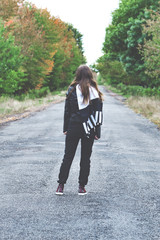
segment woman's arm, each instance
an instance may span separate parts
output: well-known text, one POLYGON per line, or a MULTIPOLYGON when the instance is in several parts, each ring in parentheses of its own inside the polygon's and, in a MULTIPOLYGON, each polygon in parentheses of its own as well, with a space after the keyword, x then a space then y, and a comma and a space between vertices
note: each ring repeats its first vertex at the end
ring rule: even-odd
POLYGON ((97 125, 95 129, 95 139, 98 140, 101 136, 101 125, 97 125))
POLYGON ((63 128, 63 132, 65 135, 68 129, 69 122, 70 116, 70 105, 69 100, 66 95, 65 105, 64 112, 64 121, 63 128))
POLYGON ((103 104, 101 100, 99 99, 94 99, 93 101, 92 99, 92 104, 94 112, 98 111, 101 112, 101 120, 97 125, 95 128, 95 139, 98 140, 101 136, 101 132, 102 118, 102 112, 103 104))

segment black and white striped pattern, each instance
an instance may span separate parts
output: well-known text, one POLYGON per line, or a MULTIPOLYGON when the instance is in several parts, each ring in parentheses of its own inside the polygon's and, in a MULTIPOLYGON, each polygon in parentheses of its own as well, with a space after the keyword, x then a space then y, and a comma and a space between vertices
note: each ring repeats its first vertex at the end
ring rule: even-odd
POLYGON ((87 103, 83 102, 83 97, 79 83, 76 87, 76 91, 78 104, 79 111, 83 125, 86 135, 89 139, 90 134, 90 130, 95 128, 96 126, 101 125, 102 125, 102 102, 99 98, 99 96, 98 92, 94 87, 90 86, 89 89, 89 98, 87 103))
POLYGON ((87 121, 85 122, 83 122, 83 126, 86 134, 88 135, 90 134, 90 130, 94 128, 98 125, 101 125, 102 123, 102 119, 103 121, 102 116, 102 112, 100 111, 96 111, 95 116, 91 115, 89 117, 87 121))

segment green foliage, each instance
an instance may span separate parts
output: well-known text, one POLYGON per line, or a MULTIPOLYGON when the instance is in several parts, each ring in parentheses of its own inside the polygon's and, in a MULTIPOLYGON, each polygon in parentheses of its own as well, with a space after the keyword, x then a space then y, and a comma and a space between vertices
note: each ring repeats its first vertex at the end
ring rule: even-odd
POLYGON ((49 59, 50 55, 49 50, 51 49, 50 45, 50 41, 47 40, 48 34, 47 30, 45 35, 44 32, 43 34, 44 29, 39 27, 40 22, 37 16, 40 11, 39 10, 34 8, 31 4, 26 4, 22 7, 20 8, 18 12, 18 16, 14 20, 12 28, 11 26, 11 31, 12 31, 15 37, 16 44, 21 47, 21 53, 24 55, 23 68, 26 75, 26 80, 23 87, 21 93, 26 92, 27 92, 31 89, 35 89, 41 80, 45 78, 46 63, 44 62, 49 59))
POLYGON ((68 24, 68 30, 70 31, 71 30, 73 32, 74 36, 75 39, 78 47, 82 55, 84 54, 83 46, 82 39, 83 35, 75 28, 74 28, 72 24, 68 24))
POLYGON ((10 34, 6 39, 5 36, 5 32, 6 30, 4 26, 2 20, 0 23, 0 74, 1 72, 0 81, 0 94, 14 94, 19 91, 22 87, 25 80, 24 75, 24 74, 21 69, 22 64, 23 60, 23 56, 20 54, 21 50, 20 47, 14 45, 14 37, 10 34))
POLYGON ((128 86, 122 83, 120 83, 115 87, 124 95, 139 96, 155 96, 160 97, 160 87, 158 88, 145 88, 141 86, 132 86, 128 85, 128 86))
POLYGON ((65 58, 64 51, 60 49, 58 49, 58 50, 54 56, 54 67, 48 78, 48 81, 47 86, 48 84, 51 91, 52 91, 59 88, 61 84, 61 81, 59 81, 63 79, 64 72, 63 74, 63 68, 65 60, 65 58))
POLYGON ((46 93, 46 89, 54 90, 68 85, 73 79, 75 71, 79 65, 85 62, 85 57, 83 56, 82 35, 79 31, 70 24, 64 23, 61 19, 53 17, 46 9, 38 9, 30 3, 23 0, 0 0, 0 17, 3 19, 5 27, 5 32, 4 33, 0 23, 0 69, 1 73, 0 80, 0 94, 4 93, 10 95, 17 95, 30 94, 37 97, 46 93))
POLYGON ((44 87, 40 89, 35 89, 31 90, 28 92, 28 96, 30 99, 41 98, 47 96, 48 93, 49 95, 50 91, 49 87, 44 87))
POLYGON ((53 91, 58 88, 63 88, 64 86, 68 86, 73 79, 77 68, 80 64, 84 63, 84 59, 82 55, 81 56, 80 51, 74 43, 73 45, 69 56, 66 55, 63 48, 59 48, 54 56, 54 62, 55 62, 53 70, 50 74, 48 78, 48 84, 50 88, 51 91, 53 91))
POLYGON ((126 72, 123 68, 122 63, 116 60, 113 61, 109 60, 107 56, 105 55, 98 59, 96 67, 101 74, 102 78, 106 80, 107 83, 111 85, 115 85, 121 82, 127 84, 132 82, 133 81, 126 72))
POLYGON ((134 84, 138 84, 144 86, 148 86, 150 81, 148 81, 148 77, 145 72, 145 66, 144 61, 138 49, 139 44, 144 45, 144 39, 146 35, 142 30, 142 26, 151 16, 149 9, 156 10, 160 0, 122 0, 120 3, 119 8, 113 12, 112 17, 112 23, 106 30, 105 42, 104 43, 103 50, 106 57, 104 63, 104 69, 105 67, 107 57, 109 61, 113 61, 117 60, 121 62, 124 69, 130 78, 132 84, 134 78, 134 84))
POLYGON ((44 87, 40 89, 35 89, 29 90, 27 94, 23 94, 14 96, 14 100, 15 99, 19 101, 25 101, 25 99, 33 99, 46 97, 50 92, 49 87, 44 87))
POLYGON ((156 11, 156 15, 154 12, 151 12, 151 19, 149 19, 145 22, 147 23, 143 25, 143 30, 142 32, 146 35, 144 43, 144 45, 140 45, 140 52, 142 55, 144 60, 145 68, 145 72, 149 77, 150 80, 149 85, 152 87, 156 86, 156 87, 160 86, 160 24, 159 26, 160 20, 160 13, 156 11))
POLYGON ((104 83, 103 80, 103 79, 101 75, 102 74, 98 74, 97 77, 97 82, 99 85, 104 83))

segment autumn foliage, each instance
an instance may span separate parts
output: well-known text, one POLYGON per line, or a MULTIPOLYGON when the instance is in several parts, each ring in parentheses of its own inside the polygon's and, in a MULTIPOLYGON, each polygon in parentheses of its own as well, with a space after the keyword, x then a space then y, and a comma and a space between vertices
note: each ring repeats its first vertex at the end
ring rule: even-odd
POLYGON ((6 63, 10 70, 5 72, 5 78, 1 74, 0 87, 0 94, 19 95, 35 89, 47 88, 51 90, 51 91, 64 86, 68 85, 68 83, 72 81, 73 75, 76 69, 80 64, 85 62, 85 59, 83 55, 82 42, 82 36, 73 26, 66 23, 60 19, 50 15, 47 9, 38 9, 36 6, 22 0, 0 0, 0 41, 4 43, 4 52, 9 53, 7 59, 0 53, 1 63, 1 67, 0 71, 3 72, 6 63), (16 75, 16 79, 12 79, 8 77, 6 73, 14 69, 16 75), (11 56, 17 64, 16 68, 12 64, 8 64, 11 56), (12 89, 12 85, 7 83, 5 80, 16 83, 12 89), (8 44, 5 44, 6 40, 8 44), (4 60, 5 64, 2 64, 4 60))

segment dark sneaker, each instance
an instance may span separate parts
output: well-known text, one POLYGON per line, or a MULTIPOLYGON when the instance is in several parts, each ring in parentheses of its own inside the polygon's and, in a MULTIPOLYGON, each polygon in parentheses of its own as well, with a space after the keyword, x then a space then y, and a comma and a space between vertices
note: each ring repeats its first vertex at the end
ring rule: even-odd
POLYGON ((59 184, 57 189, 56 192, 57 195, 63 195, 64 184, 59 184))
POLYGON ((84 187, 85 186, 80 186, 82 185, 79 186, 78 195, 86 195, 87 193, 87 192, 84 187))

